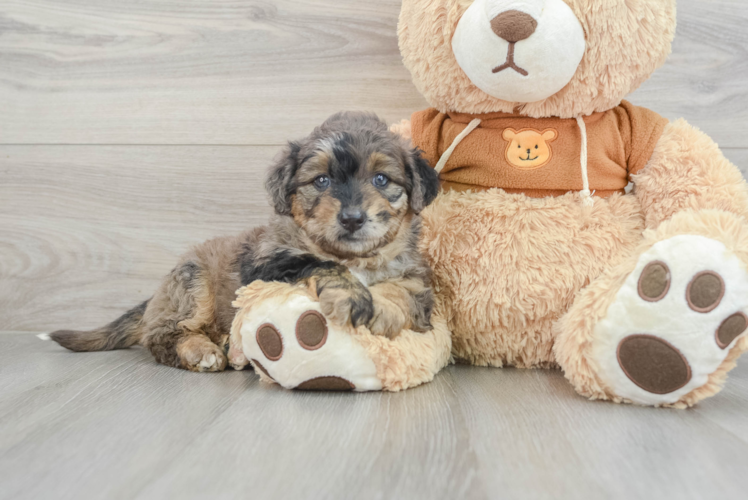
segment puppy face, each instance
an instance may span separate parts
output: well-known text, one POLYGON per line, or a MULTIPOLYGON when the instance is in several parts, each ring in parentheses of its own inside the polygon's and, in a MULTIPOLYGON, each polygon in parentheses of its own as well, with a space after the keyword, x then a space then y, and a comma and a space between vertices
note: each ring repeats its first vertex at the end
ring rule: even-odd
POLYGON ((409 210, 409 199, 406 187, 408 183, 403 163, 399 160, 381 152, 363 150, 352 135, 345 133, 322 141, 317 151, 301 165, 296 176, 297 188, 292 200, 292 213, 296 223, 324 248, 337 253, 367 253, 393 240, 409 210))
POLYGON ((291 216, 313 241, 326 251, 344 257, 366 255, 392 242, 404 224, 410 224, 414 216, 434 199, 438 191, 437 175, 420 156, 418 152, 408 147, 401 138, 388 130, 386 124, 372 115, 360 113, 341 113, 330 118, 303 141, 289 144, 282 158, 271 172, 267 185, 278 213, 291 216))

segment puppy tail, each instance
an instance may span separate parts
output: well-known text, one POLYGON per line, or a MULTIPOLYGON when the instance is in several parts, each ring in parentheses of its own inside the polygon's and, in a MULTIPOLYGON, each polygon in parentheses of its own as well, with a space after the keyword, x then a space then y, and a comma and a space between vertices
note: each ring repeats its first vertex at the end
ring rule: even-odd
POLYGON ((62 330, 51 333, 47 338, 72 351, 78 352, 103 351, 128 348, 139 343, 142 336, 143 317, 149 301, 145 301, 108 325, 101 328, 89 331, 78 331, 62 330))

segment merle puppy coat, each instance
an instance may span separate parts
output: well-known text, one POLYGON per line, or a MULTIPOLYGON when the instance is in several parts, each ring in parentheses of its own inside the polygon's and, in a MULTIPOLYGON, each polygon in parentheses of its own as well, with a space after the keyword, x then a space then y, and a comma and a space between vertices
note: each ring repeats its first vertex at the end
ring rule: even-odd
POLYGON ((413 148, 373 115, 362 113, 341 113, 334 115, 302 141, 289 143, 275 165, 271 169, 266 184, 275 212, 269 224, 237 236, 210 240, 190 250, 164 280, 154 296, 105 327, 91 331, 57 331, 50 335, 53 340, 73 351, 113 350, 141 344, 148 348, 159 363, 195 371, 220 371, 227 367, 225 349, 235 311, 232 304, 237 289, 256 280, 301 283, 315 287, 325 316, 339 324, 367 325, 373 334, 393 337, 406 328, 418 331, 429 330, 432 305, 431 272, 416 248, 420 227, 419 212, 435 198, 439 189, 437 175, 413 148))

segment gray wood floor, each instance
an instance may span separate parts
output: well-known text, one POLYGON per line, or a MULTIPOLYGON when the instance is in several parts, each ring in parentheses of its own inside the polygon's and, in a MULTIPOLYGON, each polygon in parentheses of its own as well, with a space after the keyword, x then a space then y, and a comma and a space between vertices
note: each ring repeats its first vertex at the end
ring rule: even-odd
POLYGON ((0 499, 132 498, 145 499, 182 498, 404 498, 515 498, 666 499, 746 498, 748 454, 748 364, 735 369, 727 389, 704 405, 689 411, 648 409, 588 401, 576 395, 559 372, 453 366, 440 373, 433 383, 403 393, 335 394, 290 392, 260 383, 252 372, 195 374, 156 365, 141 348, 118 352, 75 354, 25 334, 0 334, 0 499))
MULTIPOLYGON (((98 327, 148 296, 185 248, 210 237, 233 233, 264 222, 269 212, 262 188, 263 171, 286 139, 302 136, 331 113, 343 109, 368 109, 393 122, 427 106, 400 61, 395 30, 400 0, 3 0, 0 4, 0 333, 0 414, 0 499, 79 498, 515 498, 746 498, 748 478, 748 365, 743 360, 720 395, 689 411, 655 410, 589 402, 575 395, 559 372, 450 367, 429 385, 400 394, 335 395, 290 393, 260 384, 253 372, 197 375, 158 366, 141 350, 75 355, 31 335, 59 327, 98 327)), ((630 99, 670 118, 684 117, 714 137, 736 164, 748 173, 748 6, 743 0, 680 0, 678 35, 670 61, 630 99)))

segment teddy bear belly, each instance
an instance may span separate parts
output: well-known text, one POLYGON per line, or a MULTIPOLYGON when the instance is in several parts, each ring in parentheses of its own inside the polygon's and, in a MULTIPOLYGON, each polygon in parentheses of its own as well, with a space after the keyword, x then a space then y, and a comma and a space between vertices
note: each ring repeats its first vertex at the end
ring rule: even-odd
POLYGON ((423 214, 424 222, 422 248, 434 270, 434 283, 453 335, 453 355, 475 365, 531 367, 554 366, 553 347, 553 325, 570 307, 577 292, 608 268, 617 264, 641 241, 644 221, 639 203, 634 196, 617 194, 605 199, 596 198, 593 208, 583 207, 577 194, 535 199, 498 190, 474 193, 445 192, 423 214))

